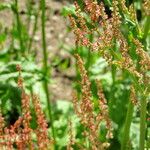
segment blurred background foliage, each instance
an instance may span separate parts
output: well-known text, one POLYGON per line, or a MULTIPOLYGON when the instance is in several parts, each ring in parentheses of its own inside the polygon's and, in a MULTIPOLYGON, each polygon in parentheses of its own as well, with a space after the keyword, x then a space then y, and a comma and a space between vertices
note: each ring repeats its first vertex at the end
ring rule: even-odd
MULTIPOLYGON (((22 67, 22 74, 27 92, 31 94, 35 93, 39 93, 42 106, 46 114, 48 113, 45 92, 42 84, 43 80, 47 80, 50 86, 53 82, 53 67, 59 73, 68 71, 72 66, 75 73, 73 76, 69 77, 72 83, 72 85, 68 87, 77 90, 79 95, 81 91, 80 86, 77 81, 81 80, 74 58, 74 54, 77 53, 84 59, 86 69, 92 83, 91 87, 93 96, 96 100, 97 96, 97 89, 95 81, 97 79, 101 80, 105 95, 108 101, 110 116, 113 122, 114 129, 114 138, 110 141, 111 145, 109 149, 114 150, 119 150, 123 125, 125 121, 126 114, 129 97, 129 88, 131 83, 131 79, 127 72, 118 70, 114 67, 110 68, 105 60, 101 58, 98 52, 92 52, 87 48, 83 46, 76 47, 73 42, 74 40, 72 35, 71 43, 65 43, 61 42, 56 47, 60 50, 68 54, 69 57, 62 57, 56 53, 55 55, 51 54, 56 52, 52 51, 48 51, 48 55, 53 56, 48 58, 48 68, 50 72, 50 76, 45 78, 41 63, 41 56, 42 47, 36 47, 34 41, 38 38, 35 33, 41 32, 40 24, 39 22, 41 15, 41 9, 38 1, 30 0, 26 0, 24 4, 23 10, 19 8, 19 1, 15 0, 13 1, 0 1, 0 12, 5 13, 9 12, 11 15, 11 23, 7 28, 3 23, 3 18, 0 19, 0 105, 2 113, 4 116, 8 125, 13 124, 20 114, 21 110, 21 101, 20 92, 17 86, 17 80, 18 74, 16 71, 16 64, 20 64, 22 67), (70 65, 70 59, 74 63, 70 65)), ((72 97, 70 96, 67 100, 62 98, 62 99, 53 98, 54 100, 52 104, 52 110, 54 121, 54 125, 56 136, 56 149, 65 149, 68 141, 68 120, 71 120, 73 124, 73 131, 76 135, 76 140, 80 143, 82 143, 82 138, 81 131, 83 131, 83 127, 79 124, 79 120, 74 113, 72 103, 72 97)), ((56 3, 62 3, 60 8, 55 10, 51 7, 46 6, 46 11, 48 16, 52 16, 58 14, 57 17, 66 20, 66 32, 67 34, 71 32, 70 25, 67 16, 70 14, 75 15, 75 8, 72 1, 58 1, 56 3)), ((136 36, 140 37, 143 35, 137 34, 136 25, 126 15, 122 24, 122 31, 127 40, 131 38, 129 37, 136 36)), ((137 149, 138 145, 139 119, 139 112, 135 110, 131 128, 132 148, 137 149)), ((144 24, 145 20, 142 15, 141 0, 127 0, 125 5, 129 6, 134 5, 137 14, 138 22, 141 27, 144 24)), ((112 1, 110 0, 103 0, 108 15, 111 16, 111 11, 110 9, 112 1)), ((83 0, 76 0, 82 9, 83 7, 83 0)), ((133 49, 134 49, 134 45, 131 54, 134 59, 137 59, 133 49)), ((32 127, 36 126, 33 116, 32 127)), ((102 133, 102 141, 105 134, 105 128, 102 133)), ((50 128, 51 124, 50 119, 47 117, 50 128)), ((89 35, 91 40, 93 40, 93 35, 89 35)), ((52 135, 51 130, 49 127, 50 136, 52 135)), ((46 42, 51 45, 51 40, 46 42)), ((149 47, 149 41, 145 46, 149 47)), ((51 96, 54 94, 49 90, 51 96)), ((150 137, 149 129, 147 133, 150 137)), ((49 22, 48 18, 45 22, 49 22)), ((47 1, 46 4, 51 3, 47 1)), ((45 28, 51 28, 49 26, 45 28)), ((66 93, 61 93, 65 95, 66 93)))

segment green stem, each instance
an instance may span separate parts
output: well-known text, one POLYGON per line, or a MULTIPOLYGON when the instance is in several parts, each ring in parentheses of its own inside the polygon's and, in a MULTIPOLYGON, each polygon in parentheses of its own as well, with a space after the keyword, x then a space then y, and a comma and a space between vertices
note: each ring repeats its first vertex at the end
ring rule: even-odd
POLYGON ((150 16, 147 16, 146 21, 144 28, 144 30, 143 41, 145 41, 149 32, 150 28, 150 16))
POLYGON ((32 18, 30 18, 32 14, 32 10, 33 8, 32 7, 31 0, 28 0, 26 1, 27 11, 28 16, 27 21, 27 29, 29 30, 30 29, 31 19, 32 18))
POLYGON ((127 148, 128 145, 129 139, 130 128, 132 120, 133 113, 133 109, 134 107, 130 99, 128 106, 128 108, 126 118, 124 127, 123 136, 121 144, 121 150, 127 150, 128 146, 127 148))
POLYGON ((140 150, 144 150, 145 140, 146 126, 146 105, 147 107, 146 97, 144 96, 142 100, 141 98, 141 104, 140 119, 140 143, 139 144, 140 150))
POLYGON ((33 30, 32 35, 29 41, 28 52, 29 54, 32 46, 33 40, 33 39, 35 35, 37 29, 37 25, 39 13, 39 9, 38 11, 35 15, 35 20, 33 30))
POLYGON ((47 53, 46 42, 45 25, 45 0, 41 0, 42 16, 41 14, 42 29, 42 39, 43 55, 43 69, 45 78, 44 79, 44 87, 46 95, 47 101, 48 113, 50 118, 52 131, 54 142, 55 140, 55 135, 53 123, 52 109, 49 93, 48 86, 48 82, 47 78, 49 77, 49 73, 48 69, 49 71, 47 60, 48 62, 48 57, 47 53))
POLYGON ((18 36, 19 36, 20 48, 23 53, 24 53, 25 50, 22 37, 22 27, 19 16, 18 9, 18 0, 15 0, 15 11, 17 24, 18 36))

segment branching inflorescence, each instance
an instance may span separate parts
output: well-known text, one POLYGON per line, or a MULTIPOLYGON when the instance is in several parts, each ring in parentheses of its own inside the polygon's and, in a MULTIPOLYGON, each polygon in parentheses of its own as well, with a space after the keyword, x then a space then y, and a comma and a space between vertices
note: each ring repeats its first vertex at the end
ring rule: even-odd
POLYGON ((106 138, 108 139, 112 138, 112 126, 109 117, 108 109, 106 100, 101 87, 99 84, 99 89, 98 93, 99 99, 99 106, 100 112, 96 114, 95 115, 94 108, 94 104, 92 100, 92 96, 90 87, 91 83, 90 82, 87 75, 87 71, 85 69, 84 64, 82 60, 79 55, 76 55, 78 66, 80 70, 81 75, 81 79, 82 95, 81 101, 78 101, 78 99, 76 95, 74 94, 73 102, 76 114, 78 115, 81 120, 81 124, 83 124, 87 130, 84 132, 84 136, 88 138, 91 144, 91 148, 94 150, 102 149, 110 144, 106 143, 104 143, 100 142, 99 137, 99 133, 100 125, 104 120, 106 123, 107 133, 106 138))
POLYGON ((32 150, 37 148, 41 150, 45 150, 50 149, 51 143, 50 139, 48 137, 47 123, 45 119, 44 115, 40 106, 40 103, 37 95, 34 95, 32 99, 33 99, 33 104, 35 111, 35 112, 37 119, 37 129, 33 130, 30 126, 31 120, 32 119, 30 105, 30 96, 27 94, 26 93, 23 86, 23 79, 21 76, 21 69, 20 65, 17 65, 17 71, 19 72, 18 85, 18 86, 21 91, 22 111, 22 116, 18 118, 14 124, 9 127, 5 127, 5 123, 1 113, 0 114, 0 148, 3 149, 13 150, 15 145, 16 145, 18 150, 28 149, 32 150), (36 138, 33 138, 34 133, 36 136, 36 138), (36 140, 37 138, 37 142, 36 140))
MULTIPOLYGON (((109 16, 106 12, 105 7, 103 2, 99 2, 92 0, 84 0, 81 8, 77 2, 75 2, 75 15, 69 15, 72 28, 76 38, 76 45, 81 45, 89 48, 90 51, 98 51, 103 58, 107 61, 110 66, 115 66, 123 72, 127 72, 132 80, 133 84, 131 91, 131 96, 130 98, 133 103, 129 102, 129 106, 133 109, 132 103, 139 104, 138 99, 140 100, 140 105, 139 105, 141 113, 140 120, 140 142, 139 146, 141 150, 144 150, 144 146, 146 126, 146 109, 148 94, 150 90, 150 77, 148 73, 150 69, 150 57, 147 51, 147 47, 145 43, 146 38, 149 32, 149 24, 150 20, 149 13, 149 1, 145 0, 142 6, 144 10, 146 18, 145 25, 143 29, 139 26, 137 19, 136 12, 133 5, 126 7, 126 1, 114 0, 112 1, 109 16), (125 23, 129 24, 128 19, 132 25, 133 31, 128 31, 129 35, 125 37, 125 34, 122 29, 123 24, 125 23), (135 89, 139 96, 135 101, 135 89), (93 35, 93 40, 89 39, 90 35, 93 35), (143 36, 141 33, 143 30, 143 36)), ((90 90, 90 81, 88 80, 87 73, 84 67, 83 68, 83 63, 79 55, 76 56, 82 79, 81 85, 82 87, 82 100, 80 104, 77 100, 77 97, 74 97, 74 107, 78 115, 81 119, 82 124, 89 129, 89 133, 88 137, 93 146, 97 147, 98 131, 97 125, 102 119, 107 118, 105 120, 107 125, 110 126, 110 120, 108 116, 108 111, 105 99, 102 91, 98 94, 101 100, 99 101, 100 105, 100 110, 104 110, 95 118, 94 108, 92 102, 92 96, 90 90)), ((125 126, 130 128, 132 115, 133 111, 128 110, 126 119, 127 121, 125 126)), ((125 133, 126 131, 130 132, 128 129, 124 131, 125 141, 127 140, 129 133, 125 133)), ((122 148, 126 145, 122 145, 122 148)))
MULTIPOLYGON (((71 26, 73 29, 74 33, 76 36, 76 43, 88 47, 90 47, 91 50, 95 50, 99 51, 101 55, 105 58, 110 65, 114 64, 123 69, 125 69, 131 73, 132 74, 139 78, 143 77, 141 72, 136 68, 136 65, 129 53, 130 45, 129 45, 120 28, 122 23, 121 16, 119 12, 119 6, 118 1, 114 0, 112 4, 113 8, 112 10, 111 17, 109 18, 105 11, 104 5, 102 2, 99 4, 96 2, 92 0, 85 0, 85 7, 84 11, 81 10, 77 3, 75 3, 76 11, 76 18, 70 15, 69 18, 70 18, 71 26), (116 44, 119 46, 118 50, 121 55, 118 56, 114 49, 114 44, 116 44), (88 38, 88 34, 89 35, 91 34, 96 35, 92 43, 88 38), (86 15, 90 16, 90 21, 88 20, 87 19, 86 15), (115 59, 114 61, 112 58, 113 56, 115 59)), ((137 39, 132 38, 132 43, 134 43, 137 48, 136 53, 141 57, 142 57, 143 64, 149 66, 149 55, 145 52, 143 48, 142 43, 137 39)), ((126 5, 122 2, 121 1, 121 5, 127 12, 127 8, 123 5, 126 5)), ((133 14, 133 12, 128 11, 129 14, 133 14)))

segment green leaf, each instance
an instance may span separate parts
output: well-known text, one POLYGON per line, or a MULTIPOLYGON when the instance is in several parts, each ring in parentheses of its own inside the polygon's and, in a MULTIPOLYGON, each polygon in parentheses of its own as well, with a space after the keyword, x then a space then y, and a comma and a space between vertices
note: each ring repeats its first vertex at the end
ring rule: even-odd
POLYGON ((1 33, 3 34, 0 34, 0 44, 6 40, 7 35, 5 33, 1 33))
POLYGON ((74 5, 69 5, 71 6, 64 6, 62 10, 61 11, 62 16, 67 17, 69 15, 73 15, 74 14, 75 16, 75 9, 74 5))
POLYGON ((11 8, 11 4, 7 3, 4 3, 0 4, 0 11, 7 9, 10 9, 11 8))

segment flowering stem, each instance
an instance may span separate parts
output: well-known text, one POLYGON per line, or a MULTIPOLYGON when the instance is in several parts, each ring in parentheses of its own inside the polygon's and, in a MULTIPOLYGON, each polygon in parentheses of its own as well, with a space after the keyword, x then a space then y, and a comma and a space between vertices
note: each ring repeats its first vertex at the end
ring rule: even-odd
MULTIPOLYGON (((146 127, 146 112, 147 102, 145 94, 143 95, 143 99, 141 99, 141 104, 140 119, 140 139, 139 143, 140 141, 139 146, 140 150, 144 150, 145 141, 146 127)), ((144 31, 143 40, 145 43, 146 45, 146 39, 148 35, 150 28, 149 23, 150 25, 150 16, 147 16, 144 28, 144 31)))
POLYGON ((46 44, 46 40, 45 27, 45 0, 41 0, 42 16, 41 15, 42 27, 42 39, 43 55, 43 69, 45 78, 44 79, 44 87, 46 95, 47 101, 48 113, 50 118, 52 131, 54 142, 55 140, 55 135, 53 123, 52 108, 49 94, 48 85, 48 80, 47 78, 49 74, 49 73, 48 69, 49 70, 47 61, 48 59, 46 44))
POLYGON ((146 129, 146 108, 147 102, 146 101, 146 97, 144 96, 142 100, 141 98, 141 104, 140 119, 140 143, 139 144, 140 150, 144 150, 145 137, 146 129))
POLYGON ((125 123, 124 128, 122 141, 121 146, 121 150, 127 150, 127 148, 129 140, 129 136, 131 123, 133 114, 133 108, 134 108, 132 103, 130 99, 129 102, 127 112, 125 123))

